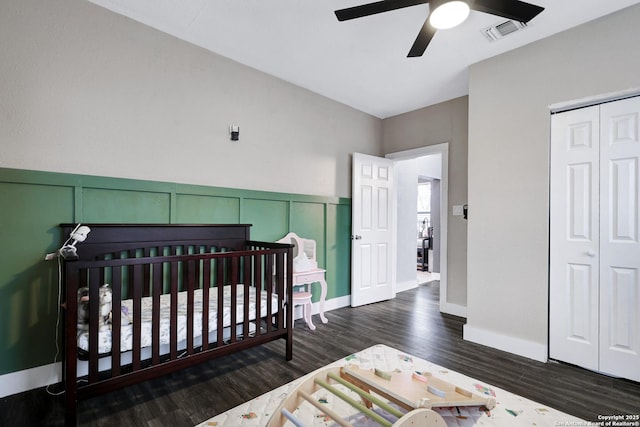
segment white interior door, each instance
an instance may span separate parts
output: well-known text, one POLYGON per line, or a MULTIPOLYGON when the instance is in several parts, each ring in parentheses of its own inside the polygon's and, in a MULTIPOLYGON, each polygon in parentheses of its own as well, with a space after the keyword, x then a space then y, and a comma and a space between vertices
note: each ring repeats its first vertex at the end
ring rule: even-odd
POLYGON ((600 265, 600 371, 610 374, 640 381, 640 249, 639 234, 640 220, 638 199, 640 188, 639 164, 640 158, 639 122, 640 108, 640 97, 637 97, 601 105, 600 163, 601 175, 605 180, 600 189, 601 212, 600 265))
POLYGON ((595 106, 554 115, 552 121, 550 213, 550 326, 549 345, 550 357, 594 370, 598 370, 598 355, 599 263, 598 252, 599 248, 598 215, 599 157, 598 143, 599 131, 599 108, 595 106))
POLYGON ((393 257, 395 253, 393 246, 394 228, 393 224, 394 176, 392 160, 358 153, 353 154, 352 208, 352 261, 351 306, 358 306, 393 298, 395 294, 393 280, 393 257))

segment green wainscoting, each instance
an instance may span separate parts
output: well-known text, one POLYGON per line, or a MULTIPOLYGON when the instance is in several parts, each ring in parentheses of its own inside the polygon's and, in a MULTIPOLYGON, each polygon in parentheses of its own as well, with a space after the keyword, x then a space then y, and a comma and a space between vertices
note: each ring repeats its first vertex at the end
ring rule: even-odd
POLYGON ((275 241, 287 234, 288 230, 290 214, 290 204, 288 200, 245 198, 241 206, 241 210, 240 221, 252 225, 251 234, 252 239, 263 241, 275 241))
POLYGON ((57 314, 58 282, 57 261, 44 261, 45 254, 57 250, 66 237, 61 235, 58 224, 76 222, 95 223, 252 223, 251 235, 254 240, 276 241, 290 231, 317 241, 317 259, 320 266, 327 269, 328 299, 345 296, 350 293, 350 249, 351 199, 223 188, 183 184, 0 168, 0 375, 52 363, 56 354, 55 338, 57 314))

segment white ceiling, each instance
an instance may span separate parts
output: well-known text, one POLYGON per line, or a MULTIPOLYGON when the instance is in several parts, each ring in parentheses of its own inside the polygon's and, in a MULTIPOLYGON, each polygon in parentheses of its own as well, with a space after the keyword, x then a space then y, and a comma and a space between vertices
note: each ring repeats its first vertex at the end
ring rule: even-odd
POLYGON ((463 24, 453 29, 438 31, 422 57, 406 58, 407 54, 428 13, 428 5, 420 5, 349 21, 337 22, 334 10, 371 2, 367 0, 89 0, 94 3, 226 57, 380 118, 385 118, 468 94, 468 69, 469 65, 635 4, 640 0, 529 0, 546 9, 529 23, 526 29, 490 43, 480 31, 485 28, 506 21, 500 17, 473 11, 463 24))

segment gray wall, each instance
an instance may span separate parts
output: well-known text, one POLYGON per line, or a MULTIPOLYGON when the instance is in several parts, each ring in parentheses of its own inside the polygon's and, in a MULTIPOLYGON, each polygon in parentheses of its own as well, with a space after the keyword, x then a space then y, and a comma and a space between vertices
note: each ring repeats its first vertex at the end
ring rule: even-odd
POLYGON ((143 179, 226 187, 333 196, 350 196, 351 152, 382 155, 382 122, 378 119, 199 48, 82 0, 4 0, 0 9, 0 145, 0 167, 143 179), (231 143, 227 132, 230 124, 240 125, 240 141, 231 143))
POLYGON ((385 154, 433 145, 445 142, 449 143, 448 206, 448 241, 447 302, 461 306, 467 306, 467 222, 460 216, 453 216, 451 206, 467 204, 467 140, 468 118, 468 97, 461 97, 446 102, 383 120, 383 148, 385 154))
POLYGON ((640 56, 638 52, 640 6, 635 6, 470 67, 469 120, 469 177, 468 322, 465 328, 465 338, 539 359, 546 359, 548 323, 548 175, 550 122, 549 105, 556 103, 640 86, 640 56))

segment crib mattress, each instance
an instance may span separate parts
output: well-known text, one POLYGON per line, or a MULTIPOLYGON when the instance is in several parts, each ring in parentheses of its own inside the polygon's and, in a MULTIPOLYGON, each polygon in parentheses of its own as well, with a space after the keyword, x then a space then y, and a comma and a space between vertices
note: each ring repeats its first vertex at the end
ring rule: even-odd
MULTIPOLYGON (((122 320, 120 346, 122 352, 132 350, 133 334, 132 323, 126 324, 133 315, 133 300, 122 300, 122 320)), ((141 303, 141 347, 149 347, 152 343, 152 297, 143 297, 141 303)), ((170 344, 170 318, 171 302, 169 293, 160 296, 160 345, 170 344)), ((178 297, 178 307, 177 332, 178 342, 187 339, 187 292, 179 292, 178 297)), ((201 288, 194 291, 194 313, 193 320, 194 338, 202 335, 203 298, 201 288)), ((217 330, 218 314, 218 294, 216 288, 211 288, 209 295, 209 305, 208 309, 209 317, 208 328, 210 333, 217 330)), ((110 353, 112 346, 112 332, 110 328, 105 328, 98 333, 98 354, 110 353)), ((231 285, 226 285, 223 291, 223 324, 225 328, 231 326, 231 285)), ((245 285, 240 284, 236 286, 236 321, 241 324, 244 320, 244 301, 245 285)), ((249 321, 255 320, 257 309, 256 287, 249 287, 249 321)), ((79 328, 77 336, 77 344, 79 349, 89 352, 89 336, 88 331, 79 328)), ((266 292, 262 290, 260 300, 260 314, 264 317, 267 312, 268 296, 266 292)), ((276 313, 278 309, 278 300, 276 294, 272 294, 271 303, 272 313, 276 313)))

